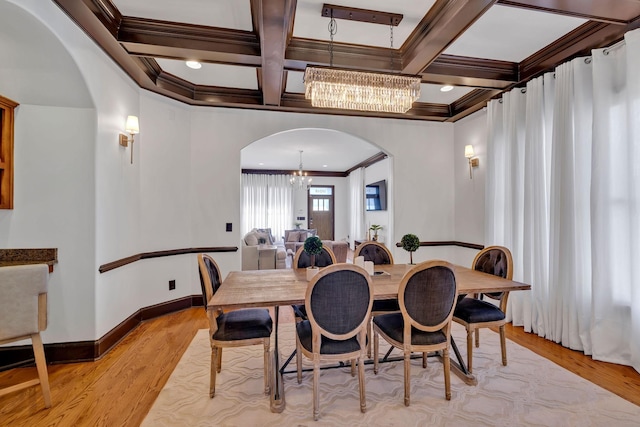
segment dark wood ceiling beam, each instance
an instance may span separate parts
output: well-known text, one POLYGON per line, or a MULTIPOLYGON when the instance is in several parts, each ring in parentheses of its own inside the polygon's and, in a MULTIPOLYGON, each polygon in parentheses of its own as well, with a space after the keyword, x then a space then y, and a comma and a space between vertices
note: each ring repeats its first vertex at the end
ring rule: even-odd
POLYGON ((497 4, 525 9, 574 17, 595 21, 619 25, 625 25, 629 23, 640 14, 640 3, 636 0, 615 0, 615 2, 596 0, 588 1, 546 0, 498 0, 497 4))
POLYGON ((548 71, 554 68, 559 64, 581 55, 590 55, 592 49, 607 46, 623 38, 625 32, 638 27, 639 22, 635 21, 631 24, 624 26, 602 23, 601 22, 589 21, 555 42, 532 55, 520 63, 520 80, 525 81, 543 72, 548 71))
POLYGON ((459 78, 459 81, 444 81, 444 83, 458 84, 465 78, 474 80, 467 80, 466 85, 479 86, 485 86, 495 88, 503 88, 511 84, 518 82, 518 63, 503 61, 447 55, 442 54, 427 67, 423 74, 434 75, 443 75, 449 77, 459 78))
POLYGON ((455 121, 483 108, 490 99, 500 94, 503 91, 497 90, 486 90, 478 89, 472 91, 460 98, 450 105, 451 113, 451 118, 447 121, 455 121))
POLYGON ((409 74, 419 74, 429 66, 437 57, 471 25, 491 7, 498 0, 437 0, 418 26, 401 47, 402 55, 403 72, 409 74))
POLYGON ((278 106, 284 89, 283 77, 285 52, 289 35, 292 31, 293 21, 297 0, 282 0, 260 1, 255 0, 251 2, 252 16, 257 17, 254 22, 259 34, 261 50, 261 73, 260 78, 264 104, 278 106))
MULTIPOLYGON (((333 51, 334 55, 333 63, 334 67, 380 72, 391 71, 391 49, 341 43, 334 43, 333 51)), ((308 65, 330 66, 329 42, 297 38, 292 38, 286 52, 285 67, 288 69, 302 71, 308 65)), ((398 51, 394 51, 394 64, 400 64, 401 58, 398 51)), ((392 71, 400 71, 396 69, 392 71)))
POLYGON ((261 64, 261 54, 259 42, 255 34, 247 31, 236 30, 138 18, 124 17, 117 35, 117 39, 130 54, 139 56, 158 57, 184 60, 186 55, 190 59, 205 62, 216 62, 258 66, 261 64))

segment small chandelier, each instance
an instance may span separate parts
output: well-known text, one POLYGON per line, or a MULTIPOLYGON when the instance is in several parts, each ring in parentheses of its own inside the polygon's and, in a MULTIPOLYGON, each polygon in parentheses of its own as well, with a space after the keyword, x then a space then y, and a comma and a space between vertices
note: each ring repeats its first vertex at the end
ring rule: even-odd
MULTIPOLYGON (((406 113, 420 96, 420 76, 358 71, 333 68, 333 38, 337 31, 337 25, 331 8, 331 20, 328 27, 330 35, 330 67, 307 67, 304 74, 305 92, 305 98, 311 100, 312 107, 335 108, 354 110, 379 112, 406 113)), ((391 68, 393 71, 393 21, 390 26, 391 62, 391 68)))
POLYGON ((299 168, 298 172, 294 172, 290 180, 290 183, 292 187, 300 189, 305 188, 311 183, 312 179, 307 177, 307 173, 304 173, 303 170, 302 156, 303 150, 299 150, 300 155, 300 159, 299 168))

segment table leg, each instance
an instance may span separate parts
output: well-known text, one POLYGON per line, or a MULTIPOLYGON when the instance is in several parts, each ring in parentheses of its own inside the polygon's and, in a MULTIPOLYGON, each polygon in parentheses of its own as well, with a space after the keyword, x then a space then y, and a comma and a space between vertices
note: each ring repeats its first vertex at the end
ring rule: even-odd
MULTIPOLYGON (((469 372, 456 344, 452 336, 451 339, 451 346, 456 357, 457 361, 450 357, 450 365, 451 371, 459 377, 468 385, 477 385, 477 378, 473 374, 469 372)), ((440 353, 437 357, 441 357, 440 353)))
POLYGON ((285 398, 283 380, 282 374, 280 372, 279 356, 278 337, 279 311, 279 306, 275 306, 274 310, 275 324, 275 342, 272 350, 273 354, 270 359, 272 365, 269 370, 270 374, 271 389, 270 404, 271 412, 277 413, 281 413, 284 409, 286 405, 285 402, 285 398))

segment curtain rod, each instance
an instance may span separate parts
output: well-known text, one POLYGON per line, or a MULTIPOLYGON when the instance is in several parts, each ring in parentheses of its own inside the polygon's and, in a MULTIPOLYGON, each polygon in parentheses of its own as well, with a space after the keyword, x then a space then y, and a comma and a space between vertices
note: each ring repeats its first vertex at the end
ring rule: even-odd
POLYGON ((618 42, 604 49, 603 52, 604 55, 608 55, 610 51, 614 50, 625 45, 625 40, 623 39, 618 42))

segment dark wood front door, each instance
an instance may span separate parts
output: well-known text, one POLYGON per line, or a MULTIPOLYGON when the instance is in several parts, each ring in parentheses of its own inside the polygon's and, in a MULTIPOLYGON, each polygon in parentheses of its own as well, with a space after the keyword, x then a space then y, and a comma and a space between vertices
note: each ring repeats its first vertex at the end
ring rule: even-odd
POLYGON ((308 228, 313 229, 317 229, 317 235, 324 240, 334 240, 334 186, 309 186, 308 207, 309 224, 308 228))

